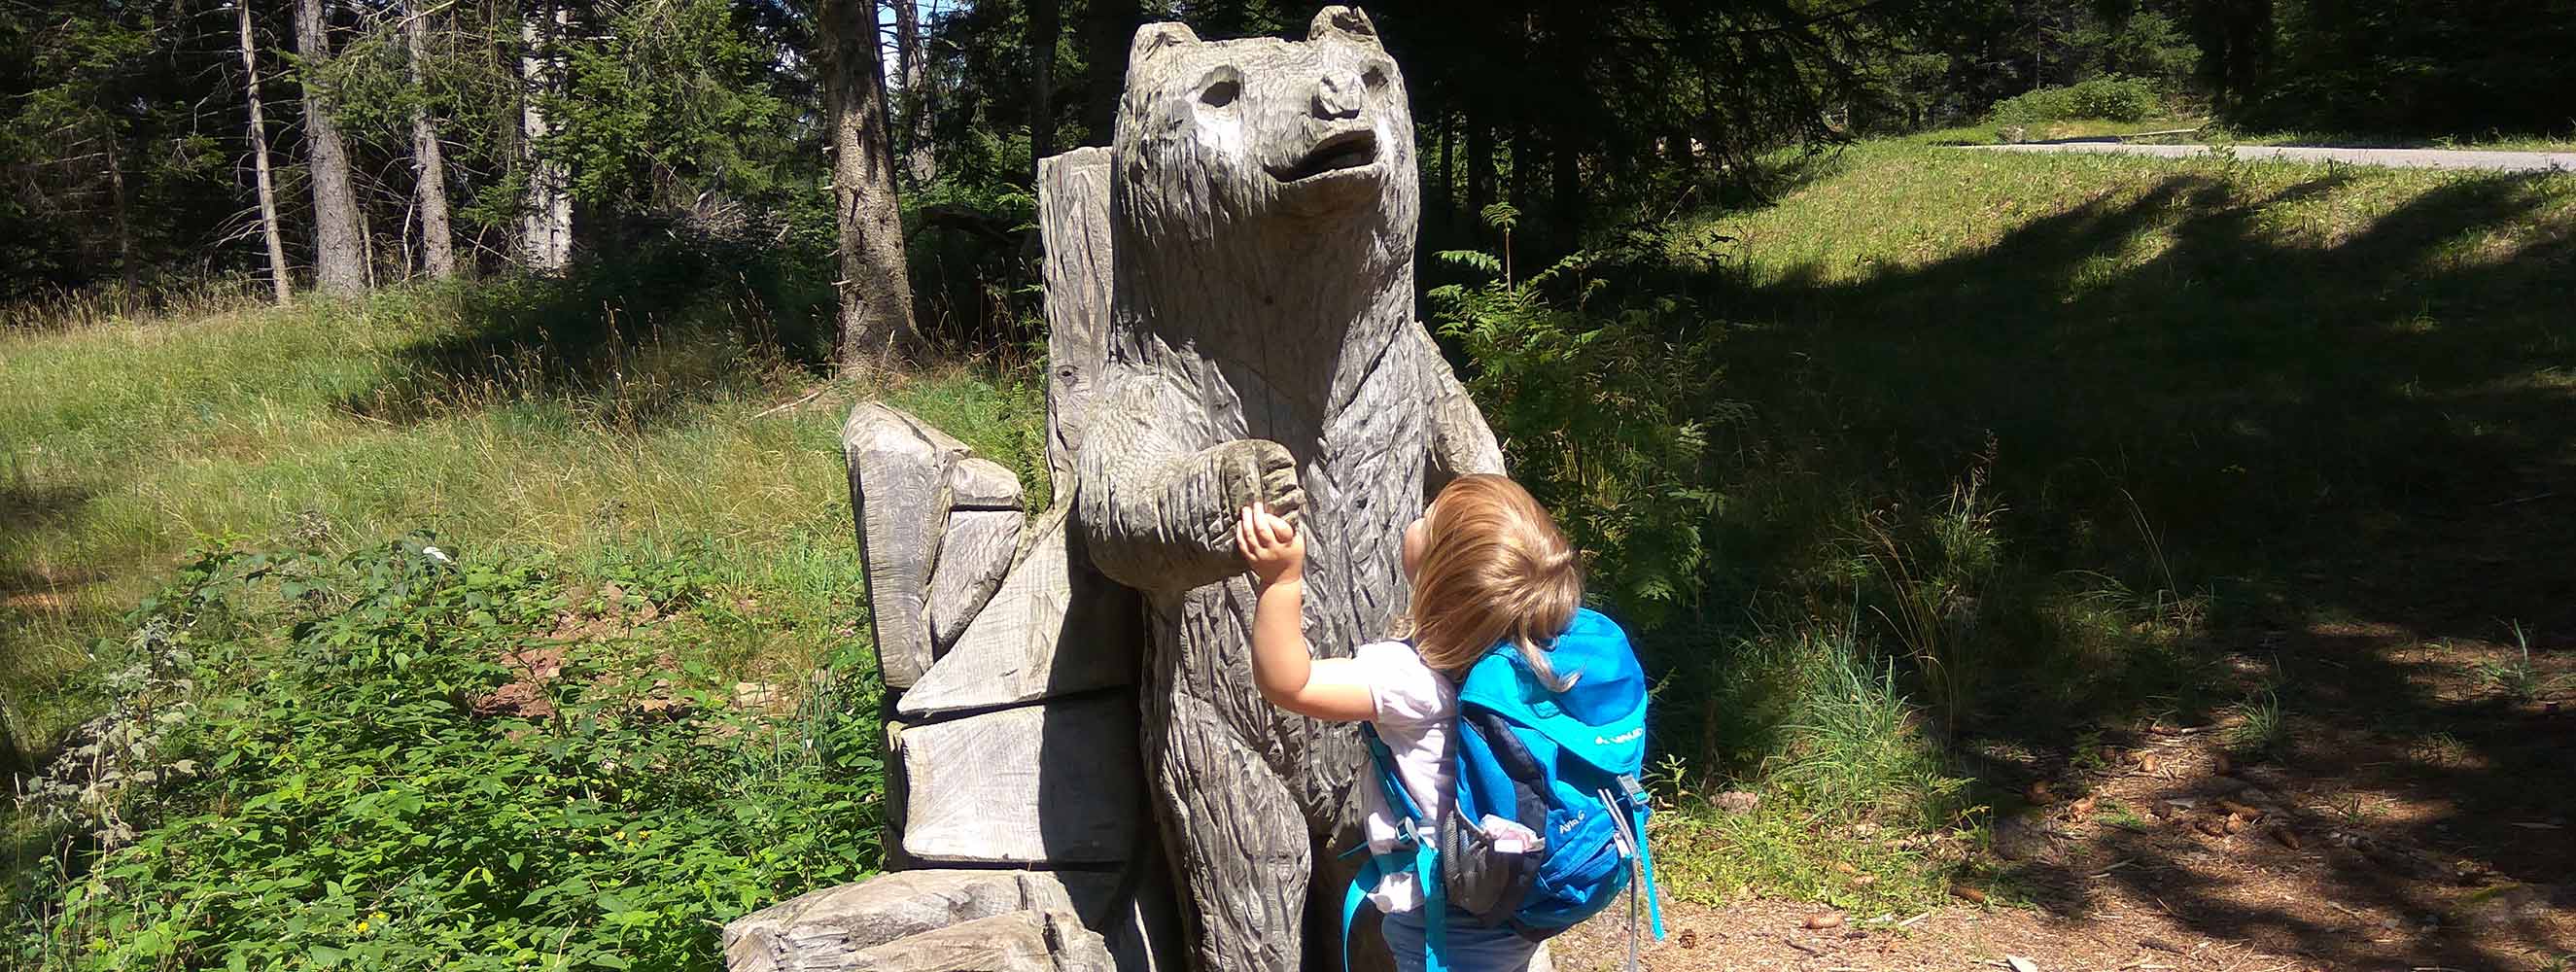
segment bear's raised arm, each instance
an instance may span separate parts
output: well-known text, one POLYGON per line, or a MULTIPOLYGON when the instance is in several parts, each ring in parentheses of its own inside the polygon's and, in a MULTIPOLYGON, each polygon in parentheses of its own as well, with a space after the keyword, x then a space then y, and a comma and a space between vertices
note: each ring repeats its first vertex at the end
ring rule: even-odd
POLYGON ((1504 474, 1506 467, 1495 435, 1426 330, 1417 323, 1411 329, 1432 399, 1428 412, 1430 453, 1425 478, 1426 502, 1458 476, 1475 473, 1504 474))
POLYGON ((1102 573, 1125 585, 1148 591, 1177 591, 1214 583, 1245 569, 1235 545, 1233 528, 1240 509, 1259 500, 1295 522, 1305 504, 1294 461, 1286 447, 1268 440, 1238 439, 1200 447, 1205 438, 1181 418, 1193 412, 1170 382, 1147 372, 1114 380, 1095 409, 1080 461, 1078 512, 1092 559, 1102 573))

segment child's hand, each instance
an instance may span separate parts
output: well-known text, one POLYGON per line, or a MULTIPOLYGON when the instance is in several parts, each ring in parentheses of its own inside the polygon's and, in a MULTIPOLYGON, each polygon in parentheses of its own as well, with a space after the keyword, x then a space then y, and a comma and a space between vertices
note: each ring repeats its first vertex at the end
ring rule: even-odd
POLYGON ((1303 541, 1295 526, 1283 518, 1270 512, 1265 503, 1244 508, 1236 531, 1238 546, 1262 586, 1266 587, 1285 581, 1301 580, 1304 557, 1303 541))

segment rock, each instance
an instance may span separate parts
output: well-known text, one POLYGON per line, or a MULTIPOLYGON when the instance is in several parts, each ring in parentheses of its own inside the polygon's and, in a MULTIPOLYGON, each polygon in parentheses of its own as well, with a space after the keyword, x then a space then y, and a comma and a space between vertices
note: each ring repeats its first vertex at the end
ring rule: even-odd
POLYGON ((1100 864, 1124 861, 1136 851, 1143 811, 1136 709, 1132 698, 1108 696, 1011 709, 909 728, 899 736, 894 760, 904 777, 902 850, 916 860, 939 863, 1004 864, 1100 864))
POLYGON ((968 453, 966 445, 899 410, 875 401, 855 406, 842 428, 841 439, 848 471, 881 674, 889 688, 909 687, 933 660, 933 646, 926 608, 927 588, 948 517, 947 470, 968 453))
POLYGON ((847 965, 826 968, 845 968, 855 972, 1115 972, 1100 935, 1082 927, 1072 914, 1062 911, 1023 911, 971 921, 893 941, 855 954, 847 965))
POLYGON ((955 510, 1017 510, 1023 506, 1023 487, 1016 474, 1000 464, 985 458, 969 456, 958 461, 947 469, 947 483, 950 493, 950 509, 955 510))
POLYGON ((2545 890, 2526 885, 2509 885, 2474 893, 2467 898, 2459 912, 2461 923, 2474 927, 2499 927, 2546 919, 2551 910, 2550 897, 2545 890))
POLYGON ((1999 819, 1992 831, 1992 846, 1999 856, 2016 861, 2053 861, 2057 849, 2046 829, 2044 823, 2029 816, 2019 814, 1999 819))
POLYGON ((1016 510, 964 509, 950 514, 928 587, 927 608, 935 654, 955 642, 1000 587, 1016 551, 1024 516, 1016 510))
POLYGON ((900 698, 898 712, 918 717, 1005 705, 1134 683, 1142 651, 1141 604, 1136 596, 1077 562, 1069 547, 1068 506, 1039 520, 1035 541, 954 645, 900 698))
POLYGON ((853 957, 863 951, 921 933, 981 919, 1034 910, 1070 911, 1075 906, 1064 885, 1046 872, 987 870, 925 870, 891 873, 867 881, 811 892, 735 920, 723 929, 723 943, 730 972, 763 972, 811 969, 856 968, 853 957))
POLYGON ((1751 813, 1760 806, 1760 795, 1751 792, 1731 790, 1717 794, 1711 801, 1714 806, 1722 811, 1732 814, 1751 813))

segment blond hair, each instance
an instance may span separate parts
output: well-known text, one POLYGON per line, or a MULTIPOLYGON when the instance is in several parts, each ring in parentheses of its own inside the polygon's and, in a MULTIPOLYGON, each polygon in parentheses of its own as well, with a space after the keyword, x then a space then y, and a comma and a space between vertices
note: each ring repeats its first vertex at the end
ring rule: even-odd
POLYGON ((1521 486, 1499 475, 1469 474, 1448 483, 1425 513, 1423 550, 1413 579, 1409 611, 1397 623, 1399 635, 1409 635, 1427 666, 1455 677, 1460 675, 1507 637, 1541 680, 1553 688, 1563 689, 1544 653, 1569 626, 1582 600, 1582 579, 1576 551, 1547 511, 1521 486))

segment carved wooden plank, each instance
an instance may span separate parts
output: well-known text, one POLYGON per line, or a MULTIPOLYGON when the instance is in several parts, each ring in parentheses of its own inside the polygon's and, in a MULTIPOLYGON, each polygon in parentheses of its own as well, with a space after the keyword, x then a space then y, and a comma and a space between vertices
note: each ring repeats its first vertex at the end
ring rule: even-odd
POLYGON ((1101 936, 1082 927, 1073 915, 1062 911, 1023 911, 970 921, 901 939, 853 954, 845 968, 853 972, 1115 972, 1101 936))
POLYGON ((935 653, 954 643, 1002 585, 1019 545, 1024 515, 1016 509, 961 509, 951 513, 928 588, 927 609, 935 653))
POLYGON ((1099 382, 1111 322, 1112 238, 1110 215, 1110 148, 1089 147, 1046 158, 1039 163, 1038 186, 1041 234, 1045 249, 1044 277, 1050 371, 1047 393, 1049 433, 1048 456, 1058 502, 1072 494, 1075 472, 1072 454, 1081 447, 1083 416, 1099 382))
POLYGON ((882 676, 889 687, 909 686, 928 666, 934 653, 926 606, 928 585, 948 515, 947 470, 968 452, 964 444, 901 411, 877 402, 864 402, 854 408, 842 428, 841 441, 848 469, 859 544, 866 571, 872 628, 882 676))
MULTIPOLYGON (((1134 682, 1141 653, 1140 603, 1134 592, 1113 584, 1076 560, 1067 534, 1069 508, 1061 507, 1034 526, 1035 539, 964 633, 901 698, 897 712, 914 718, 1014 704, 1134 682)), ((947 571, 950 554, 943 554, 940 570, 947 571)))
POLYGON ((1080 911, 1064 883, 1047 872, 988 870, 920 870, 886 874, 867 881, 815 891, 737 919, 723 928, 723 945, 731 972, 784 972, 796 969, 848 968, 858 952, 911 936, 969 921, 1030 910, 1080 911))
POLYGON ((1142 804, 1134 701, 1109 695, 1006 710, 909 728, 899 736, 896 757, 907 777, 903 850, 914 859, 933 863, 1002 864, 1102 864, 1123 861, 1134 852, 1142 804))
POLYGON ((1023 506, 1023 489, 1018 477, 1007 468, 989 459, 969 455, 948 469, 951 508, 962 510, 1016 510, 1023 506))

